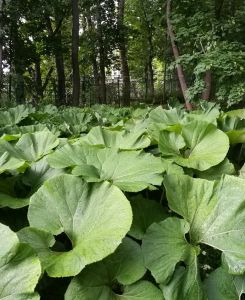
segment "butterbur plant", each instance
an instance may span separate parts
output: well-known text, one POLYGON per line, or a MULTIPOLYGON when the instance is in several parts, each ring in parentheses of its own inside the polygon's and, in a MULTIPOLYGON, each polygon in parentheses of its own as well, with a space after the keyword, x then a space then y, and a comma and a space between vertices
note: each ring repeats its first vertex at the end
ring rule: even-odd
POLYGON ((86 108, 72 109, 17 107, 7 112, 1 112, 12 125, 3 124, 0 148, 0 299, 11 300, 65 299, 71 300, 244 300, 245 286, 245 226, 244 131, 242 127, 245 109, 223 113, 211 103, 192 113, 177 109, 164 110, 160 107, 145 111, 141 116, 138 110, 128 108, 120 121, 120 110, 113 108, 97 107, 97 118, 86 108), (74 120, 69 130, 64 130, 64 125, 73 114, 82 117, 76 125, 74 120), (49 129, 42 123, 49 115, 49 129), (105 118, 107 122, 101 122, 101 118, 105 118))
MULTIPOLYGON (((244 199, 244 180, 229 176, 224 176, 219 182, 213 181, 213 182, 202 179, 194 179, 185 175, 169 175, 165 177, 164 183, 167 194, 168 203, 171 210, 177 213, 179 217, 170 217, 159 223, 152 224, 148 229, 143 239, 143 249, 146 265, 151 271, 156 281, 161 284, 163 293, 166 299, 178 299, 182 297, 185 299, 213 299, 211 286, 218 288, 216 274, 201 282, 198 258, 203 243, 221 251, 223 264, 222 268, 219 272, 227 272, 227 276, 242 282, 245 278, 243 275, 244 271, 244 249, 245 245, 244 236, 245 225, 244 222, 245 218, 244 199), (176 268, 179 263, 183 263, 184 267, 180 265, 176 268)), ((226 289, 219 289, 219 293, 226 299, 226 289)), ((237 290, 237 298, 243 293, 243 287, 237 290)), ((230 289, 234 288, 234 284, 232 280, 230 283, 230 289)))

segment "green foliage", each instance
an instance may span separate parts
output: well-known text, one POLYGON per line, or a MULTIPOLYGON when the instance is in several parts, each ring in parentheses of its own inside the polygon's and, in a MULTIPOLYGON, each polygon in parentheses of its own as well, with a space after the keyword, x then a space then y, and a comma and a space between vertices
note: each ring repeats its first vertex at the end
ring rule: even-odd
MULTIPOLYGON (((244 228, 245 212, 244 163, 245 159, 244 142, 241 133, 245 114, 244 110, 236 110, 224 113, 212 104, 207 104, 192 112, 176 109, 165 110, 159 107, 155 109, 116 109, 112 107, 96 106, 96 112, 88 108, 79 109, 44 107, 38 109, 23 106, 21 111, 25 111, 24 119, 7 126, 3 125, 0 140, 1 167, 0 196, 0 229, 2 238, 0 244, 0 299, 38 299, 50 294, 54 298, 95 300, 99 297, 106 300, 132 299, 147 300, 163 299, 174 300, 204 300, 239 299, 244 292, 245 251, 244 228), (61 130, 64 123, 78 128, 74 130, 61 130), (71 116, 82 117, 77 125, 71 116), (44 122, 52 131, 42 127, 44 122)), ((10 113, 16 116, 20 108, 18 107, 10 113)))
POLYGON ((240 37, 244 29, 244 19, 241 18, 245 12, 244 1, 238 1, 234 4, 230 1, 186 1, 182 0, 172 4, 172 14, 171 18, 175 31, 179 49, 181 54, 179 60, 174 62, 170 68, 173 69, 177 63, 181 63, 185 70, 187 75, 189 88, 188 90, 189 98, 193 101, 197 101, 201 99, 201 95, 205 86, 204 80, 205 72, 210 70, 212 75, 212 94, 210 98, 221 104, 225 107, 230 107, 244 101, 245 87, 243 79, 245 70, 244 59, 244 39, 240 37))
POLYGON ((41 268, 39 259, 30 246, 20 243, 16 234, 10 230, 6 225, 0 224, 0 229, 1 237, 5 242, 1 245, 0 258, 0 272, 1 276, 0 289, 0 299, 12 299, 23 300, 21 299, 35 300, 39 299, 38 295, 34 291, 35 288, 41 274, 41 268))

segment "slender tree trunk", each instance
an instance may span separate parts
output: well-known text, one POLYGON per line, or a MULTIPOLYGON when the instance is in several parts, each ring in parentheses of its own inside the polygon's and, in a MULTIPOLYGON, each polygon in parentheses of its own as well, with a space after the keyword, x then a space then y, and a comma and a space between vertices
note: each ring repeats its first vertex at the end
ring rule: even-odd
MULTIPOLYGON (((166 12, 167 20, 168 33, 170 38, 172 49, 174 56, 176 62, 179 58, 180 57, 179 50, 175 42, 175 35, 172 26, 170 18, 171 12, 171 0, 167 0, 167 8, 166 12)), ((192 110, 192 106, 189 101, 187 94, 187 89, 188 89, 186 80, 182 66, 179 64, 177 64, 176 70, 177 68, 177 73, 181 89, 183 97, 184 97, 186 108, 188 110, 192 110)))
POLYGON ((166 27, 165 39, 165 43, 164 60, 163 58, 164 62, 164 70, 163 87, 163 96, 162 103, 163 105, 166 101, 166 95, 167 79, 167 74, 168 58, 168 47, 169 49, 168 34, 167 29, 166 27))
POLYGON ((42 82, 41 70, 40 63, 40 57, 36 59, 35 64, 35 76, 36 92, 37 96, 38 100, 39 100, 43 99, 43 95, 42 82))
POLYGON ((163 86, 163 96, 161 105, 163 105, 166 101, 166 88, 167 72, 167 61, 165 58, 164 67, 164 71, 163 86))
POLYGON ((212 84, 212 74, 211 70, 207 70, 205 74, 204 81, 205 85, 205 89, 203 91, 202 96, 202 100, 204 100, 208 101, 210 99, 212 84))
POLYGON ((155 92, 154 83, 154 74, 152 62, 153 60, 152 56, 150 55, 148 63, 149 80, 149 95, 151 99, 152 102, 154 102, 154 96, 155 92))
MULTIPOLYGON (((93 46, 92 51, 90 58, 92 63, 93 69, 93 73, 95 89, 95 97, 98 102, 101 103, 102 101, 100 93, 100 82, 98 66, 97 59, 97 55, 95 46, 93 46)), ((94 31, 95 29, 92 20, 90 12, 87 12, 87 18, 88 28, 90 31, 94 31)))
MULTIPOLYGON (((59 49, 61 50, 56 50, 55 53, 56 68, 57 74, 57 86, 58 90, 57 91, 58 101, 56 104, 57 106, 66 104, 66 91, 65 80, 64 61, 63 54, 61 48, 59 49)), ((61 32, 58 32, 57 35, 58 36, 57 47, 59 44, 62 48, 61 32)))
POLYGON ((25 103, 25 88, 24 81, 23 72, 20 68, 19 70, 16 70, 15 79, 15 95, 16 103, 19 104, 25 103))
POLYGON ((10 64, 10 71, 9 78, 8 82, 9 80, 8 85, 8 97, 10 104, 12 101, 12 76, 11 72, 12 68, 10 64))
POLYGON ((55 103, 58 106, 62 105, 66 105, 66 96, 65 75, 64 60, 63 55, 62 36, 60 22, 57 15, 56 16, 56 27, 55 31, 53 31, 51 21, 49 17, 47 17, 47 26, 50 38, 56 37, 56 44, 53 50, 55 58, 57 77, 57 95, 55 103))
POLYGON ((105 51, 103 43, 103 33, 101 23, 101 13, 99 5, 97 5, 97 24, 98 34, 99 52, 99 60, 100 78, 100 92, 102 100, 103 103, 107 103, 106 94, 106 82, 105 63, 105 51))
POLYGON ((48 72, 45 79, 44 83, 42 87, 42 94, 44 93, 51 79, 53 71, 55 70, 53 69, 55 68, 51 67, 48 72))
POLYGON ((15 74, 15 99, 17 104, 21 104, 25 102, 25 87, 24 78, 23 76, 25 71, 23 59, 23 44, 19 36, 19 29, 16 20, 12 20, 11 25, 12 49, 13 47, 13 63, 15 74))
POLYGON ((125 0, 118 0, 118 27, 120 36, 119 47, 120 56, 121 70, 123 80, 122 97, 123 105, 129 106, 130 104, 130 90, 131 88, 130 75, 128 63, 127 52, 125 36, 124 29, 124 18, 125 4, 125 0))
POLYGON ((3 13, 5 1, 1 0, 0 1, 0 97, 1 99, 1 95, 3 87, 3 33, 4 29, 3 16, 4 13, 3 13))
POLYGON ((72 12, 72 56, 73 84, 72 100, 74 106, 78 106, 79 105, 80 91, 80 81, 79 60, 79 54, 78 56, 79 48, 79 7, 78 0, 71 0, 72 12))
POLYGON ((3 64, 2 66, 3 60, 3 46, 1 42, 1 37, 0 40, 0 99, 1 97, 3 86, 3 64))
POLYGON ((104 51, 103 47, 104 46, 100 47, 100 52, 99 50, 100 58, 99 66, 100 70, 100 91, 101 95, 102 103, 107 103, 107 99, 106 84, 106 79, 105 66, 104 55, 104 51))
MULTIPOLYGON (((222 11, 225 1, 226 0, 215 0, 215 13, 216 19, 218 19, 219 20, 221 16, 222 11)), ((233 5, 235 1, 234 0, 232 1, 233 3, 233 5)))
POLYGON ((66 103, 66 96, 65 79, 64 64, 63 55, 61 54, 56 54, 55 59, 56 63, 57 79, 57 100, 56 105, 58 106, 67 104, 66 103))
POLYGON ((145 99, 147 102, 148 98, 149 82, 149 80, 148 76, 149 76, 148 70, 148 66, 147 62, 144 69, 145 77, 144 75, 145 79, 145 99))
POLYGON ((131 84, 130 79, 129 68, 127 60, 127 52, 126 47, 125 49, 123 45, 120 50, 120 55, 121 69, 123 81, 122 96, 123 105, 128 106, 130 105, 130 96, 131 84))
POLYGON ((147 30, 148 56, 147 62, 148 66, 147 65, 148 73, 147 77, 148 79, 148 86, 147 88, 149 96, 149 97, 153 103, 154 101, 155 88, 154 85, 154 72, 152 62, 153 64, 154 53, 154 49, 152 40, 153 30, 153 26, 151 22, 149 21, 148 14, 144 5, 144 1, 141 1, 142 8, 144 16, 144 20, 147 30))
POLYGON ((98 101, 98 103, 102 103, 102 101, 100 93, 100 85, 99 74, 98 67, 97 63, 96 56, 92 55, 92 59, 91 57, 93 68, 93 73, 95 89, 95 97, 98 101))
POLYGON ((65 74, 64 59, 63 54, 62 35, 60 23, 60 19, 57 13, 56 12, 55 20, 57 32, 55 29, 56 33, 56 38, 57 44, 55 48, 55 57, 57 73, 58 81, 58 86, 57 84, 58 89, 57 93, 58 97, 58 103, 56 103, 57 106, 62 105, 66 105, 66 93, 65 74))

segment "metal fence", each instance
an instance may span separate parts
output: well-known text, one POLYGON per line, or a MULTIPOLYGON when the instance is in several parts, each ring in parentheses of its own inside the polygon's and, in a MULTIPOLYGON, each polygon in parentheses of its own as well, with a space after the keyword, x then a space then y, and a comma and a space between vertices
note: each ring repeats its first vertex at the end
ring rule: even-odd
MULTIPOLYGON (((171 95, 179 93, 179 87, 176 75, 172 72, 167 72, 167 74, 157 74, 154 84, 154 93, 153 97, 147 93, 147 87, 150 83, 145 80, 131 77, 131 85, 130 96, 132 104, 141 102, 159 104, 166 102, 168 97, 171 95)), ((106 103, 120 106, 122 103, 122 98, 123 80, 119 77, 108 77, 106 79, 106 103)), ((81 102, 91 105, 98 103, 97 92, 99 88, 91 77, 87 76, 82 76, 81 81, 81 102)), ((0 94, 1 100, 1 105, 10 104, 15 102, 15 83, 14 76, 4 76, 4 84, 0 94)), ((55 103, 55 99, 57 98, 57 87, 55 82, 50 82, 50 83, 44 93, 44 103, 55 103)), ((66 81, 66 92, 67 102, 72 96, 71 81, 66 81)), ((34 95, 33 90, 30 89, 26 91, 25 97, 27 102, 34 102, 34 95)))

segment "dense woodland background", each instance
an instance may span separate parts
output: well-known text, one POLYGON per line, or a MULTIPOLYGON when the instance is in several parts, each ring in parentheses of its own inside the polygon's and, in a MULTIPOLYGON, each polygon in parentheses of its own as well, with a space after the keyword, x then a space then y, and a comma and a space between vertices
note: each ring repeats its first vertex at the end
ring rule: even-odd
POLYGON ((191 104, 202 99, 214 101, 221 104, 224 108, 233 106, 242 106, 245 99, 245 0, 88 0, 0 0, 0 91, 1 105, 6 106, 28 102, 35 104, 52 103, 59 105, 90 105, 96 103, 127 105, 138 103, 168 104, 173 105, 178 102, 185 103, 187 108, 191 109, 191 104))

